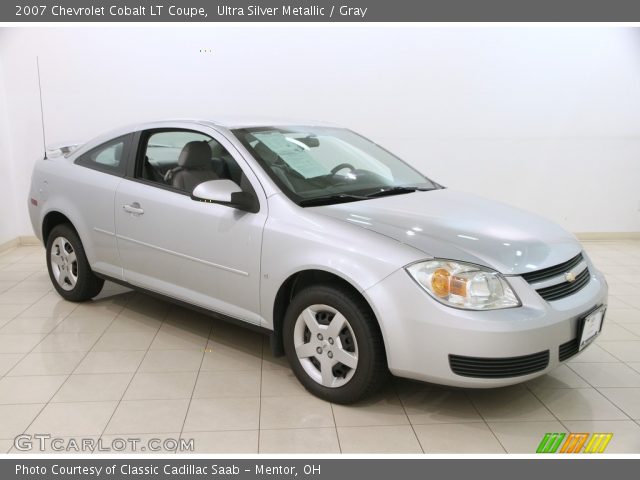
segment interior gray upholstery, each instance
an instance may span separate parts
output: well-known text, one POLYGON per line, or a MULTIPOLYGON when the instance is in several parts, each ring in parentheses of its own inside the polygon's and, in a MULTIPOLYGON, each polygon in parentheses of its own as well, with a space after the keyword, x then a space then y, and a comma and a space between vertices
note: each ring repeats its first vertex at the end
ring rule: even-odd
POLYGON ((181 151, 178 161, 179 168, 173 173, 172 180, 172 184, 174 187, 191 193, 196 186, 203 182, 219 178, 219 176, 213 169, 211 149, 206 141, 193 141, 186 144, 181 151))

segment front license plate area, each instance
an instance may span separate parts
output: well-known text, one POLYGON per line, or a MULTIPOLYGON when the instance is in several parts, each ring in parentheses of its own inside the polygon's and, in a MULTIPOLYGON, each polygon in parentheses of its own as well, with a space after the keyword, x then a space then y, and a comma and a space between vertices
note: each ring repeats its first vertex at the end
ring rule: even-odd
POLYGON ((605 313, 606 307, 602 306, 597 309, 585 317, 582 321, 581 332, 580 337, 579 350, 583 349, 595 339, 601 331, 605 313))

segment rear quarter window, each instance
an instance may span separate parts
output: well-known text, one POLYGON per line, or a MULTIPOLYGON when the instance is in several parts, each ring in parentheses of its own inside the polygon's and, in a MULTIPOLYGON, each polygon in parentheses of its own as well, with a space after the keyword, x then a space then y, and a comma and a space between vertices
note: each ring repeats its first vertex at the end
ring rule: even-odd
POLYGON ((86 152, 77 158, 75 163, 82 166, 119 176, 124 176, 126 169, 126 160, 130 142, 131 135, 129 134, 111 140, 100 145, 86 152))

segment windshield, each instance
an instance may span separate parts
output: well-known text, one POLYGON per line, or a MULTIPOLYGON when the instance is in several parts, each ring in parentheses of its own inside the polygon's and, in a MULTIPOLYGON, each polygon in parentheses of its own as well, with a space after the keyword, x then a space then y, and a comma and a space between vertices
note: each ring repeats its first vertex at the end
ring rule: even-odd
POLYGON ((430 190, 440 187, 378 145, 347 129, 320 127, 287 126, 283 127, 262 127, 232 130, 236 136, 289 198, 300 205, 313 205, 361 200, 382 194, 408 193, 417 190, 430 190))

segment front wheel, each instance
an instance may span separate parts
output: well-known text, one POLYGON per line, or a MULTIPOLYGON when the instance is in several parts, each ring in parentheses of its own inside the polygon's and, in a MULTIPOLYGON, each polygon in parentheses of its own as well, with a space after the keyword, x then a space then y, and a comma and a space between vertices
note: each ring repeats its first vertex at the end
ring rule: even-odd
POLYGON ((296 295, 287 309, 283 329, 285 352, 296 376, 308 391, 321 398, 336 403, 352 403, 376 391, 384 382, 388 376, 383 343, 375 317, 364 300, 355 293, 325 285, 320 285, 304 289, 296 295))
POLYGON ((56 290, 64 299, 75 302, 88 300, 99 294, 105 281, 95 276, 88 262, 81 242, 75 230, 69 224, 60 224, 53 228, 48 237, 46 248, 47 265, 50 278, 56 290))

